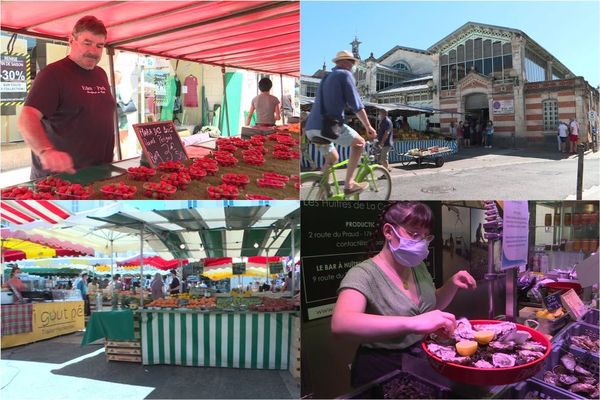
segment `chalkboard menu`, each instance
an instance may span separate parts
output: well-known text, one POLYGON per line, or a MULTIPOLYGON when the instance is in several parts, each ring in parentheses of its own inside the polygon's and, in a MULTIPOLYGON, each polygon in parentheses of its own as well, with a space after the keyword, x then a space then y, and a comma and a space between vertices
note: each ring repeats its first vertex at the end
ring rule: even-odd
POLYGON ((560 296, 562 292, 558 292, 560 293, 555 293, 548 295, 543 298, 545 306, 548 311, 554 311, 562 307, 562 304, 560 296))
POLYGON ((245 262, 241 262, 239 263, 232 263, 232 274, 235 275, 242 275, 245 273, 246 269, 246 264, 245 262))
POLYGON ((182 142, 172 121, 160 121, 140 124, 134 124, 133 128, 137 135, 146 157, 152 167, 157 166, 160 162, 173 161, 183 161, 188 160, 188 156, 182 142))

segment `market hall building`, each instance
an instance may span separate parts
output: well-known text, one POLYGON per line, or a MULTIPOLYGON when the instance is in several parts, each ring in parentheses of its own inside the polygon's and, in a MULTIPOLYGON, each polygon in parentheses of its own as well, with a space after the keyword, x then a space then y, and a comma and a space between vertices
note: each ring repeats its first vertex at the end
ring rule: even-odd
MULTIPOLYGON (((431 117, 431 122, 443 133, 449 133, 451 121, 456 123, 467 118, 481 121, 492 120, 495 127, 495 143, 506 146, 555 146, 558 122, 576 119, 580 126, 580 141, 587 143, 598 126, 599 92, 582 77, 578 77, 564 64, 522 31, 509 28, 469 22, 425 50, 396 46, 377 59, 372 55, 359 63, 355 75, 359 90, 366 100, 382 103, 399 103, 431 107, 441 112, 431 117)), ((314 76, 301 78, 302 94, 309 97, 314 94, 324 70, 319 70, 314 76)), ((359 49, 360 42, 356 38, 351 44, 355 57, 360 58, 359 49)), ((411 128, 424 131, 423 125, 411 118, 411 128)))

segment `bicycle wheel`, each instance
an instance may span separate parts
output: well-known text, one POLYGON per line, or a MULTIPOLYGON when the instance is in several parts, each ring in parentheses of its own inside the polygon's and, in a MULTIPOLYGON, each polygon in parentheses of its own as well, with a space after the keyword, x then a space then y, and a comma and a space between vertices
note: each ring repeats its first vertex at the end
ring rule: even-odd
POLYGON ((321 181, 322 177, 321 174, 308 174, 306 175, 301 175, 300 182, 301 180, 300 189, 300 200, 326 200, 328 196, 328 192, 327 188, 321 188, 321 181))
POLYGON ((382 166, 377 165, 373 169, 372 173, 368 173, 362 180, 369 183, 369 187, 359 194, 361 200, 387 200, 391 197, 392 184, 391 177, 387 169, 382 166))

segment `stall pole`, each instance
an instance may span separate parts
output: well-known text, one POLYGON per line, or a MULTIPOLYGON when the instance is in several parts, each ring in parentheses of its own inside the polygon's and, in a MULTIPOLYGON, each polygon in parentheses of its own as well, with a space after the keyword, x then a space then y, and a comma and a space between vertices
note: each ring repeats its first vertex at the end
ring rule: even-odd
POLYGON ((226 91, 226 71, 225 67, 222 67, 221 72, 222 70, 223 88, 223 94, 224 98, 222 110, 220 114, 220 118, 222 122, 224 117, 227 127, 227 136, 231 136, 231 134, 228 116, 227 94, 226 91))
POLYGON ((515 321, 516 316, 518 315, 517 298, 517 274, 516 272, 517 268, 512 268, 506 271, 506 296, 505 313, 507 321, 515 321))
POLYGON ((296 278, 295 269, 295 224, 290 224, 291 226, 291 247, 292 269, 292 277, 291 281, 292 287, 292 297, 294 296, 296 289, 296 285, 295 276, 296 278))
POLYGON ((144 232, 144 223, 142 223, 140 227, 140 307, 143 307, 144 303, 143 289, 144 285, 143 264, 143 254, 144 232))
POLYGON ((585 146, 582 142, 577 145, 577 155, 578 159, 577 170, 576 198, 576 200, 582 200, 583 179, 584 161, 584 150, 585 146))
MULTIPOLYGON (((112 94, 116 102, 116 94, 115 72, 114 67, 114 57, 115 51, 113 47, 108 47, 106 48, 109 59, 109 63, 110 75, 112 90, 112 94)), ((117 152, 118 161, 122 160, 122 154, 120 142, 119 131, 119 123, 118 110, 115 106, 115 117, 114 121, 115 135, 115 141, 117 152)))
POLYGON ((280 76, 280 87, 281 97, 280 108, 280 112, 282 123, 284 126, 286 123, 285 116, 281 107, 283 104, 284 94, 283 81, 283 77, 281 73, 280 76))
POLYGON ((111 238, 110 241, 111 262, 111 279, 113 278, 114 274, 114 256, 113 245, 114 239, 111 238))
POLYGON ((494 316, 494 288, 495 284, 494 257, 494 242, 492 239, 488 239, 488 275, 492 279, 489 279, 488 294, 488 318, 493 320, 494 316))

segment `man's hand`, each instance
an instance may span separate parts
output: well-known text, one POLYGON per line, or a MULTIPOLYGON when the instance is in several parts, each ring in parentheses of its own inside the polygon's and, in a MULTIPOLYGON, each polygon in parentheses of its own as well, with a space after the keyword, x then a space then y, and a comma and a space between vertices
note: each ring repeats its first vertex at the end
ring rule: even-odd
POLYGON ((39 156, 43 169, 46 170, 57 173, 61 173, 65 172, 70 174, 74 174, 76 172, 74 168, 72 158, 68 153, 59 151, 54 149, 50 149, 45 151, 39 156))
POLYGON ((376 130, 371 126, 369 126, 366 131, 367 136, 368 140, 371 140, 375 138, 377 134, 376 130))

